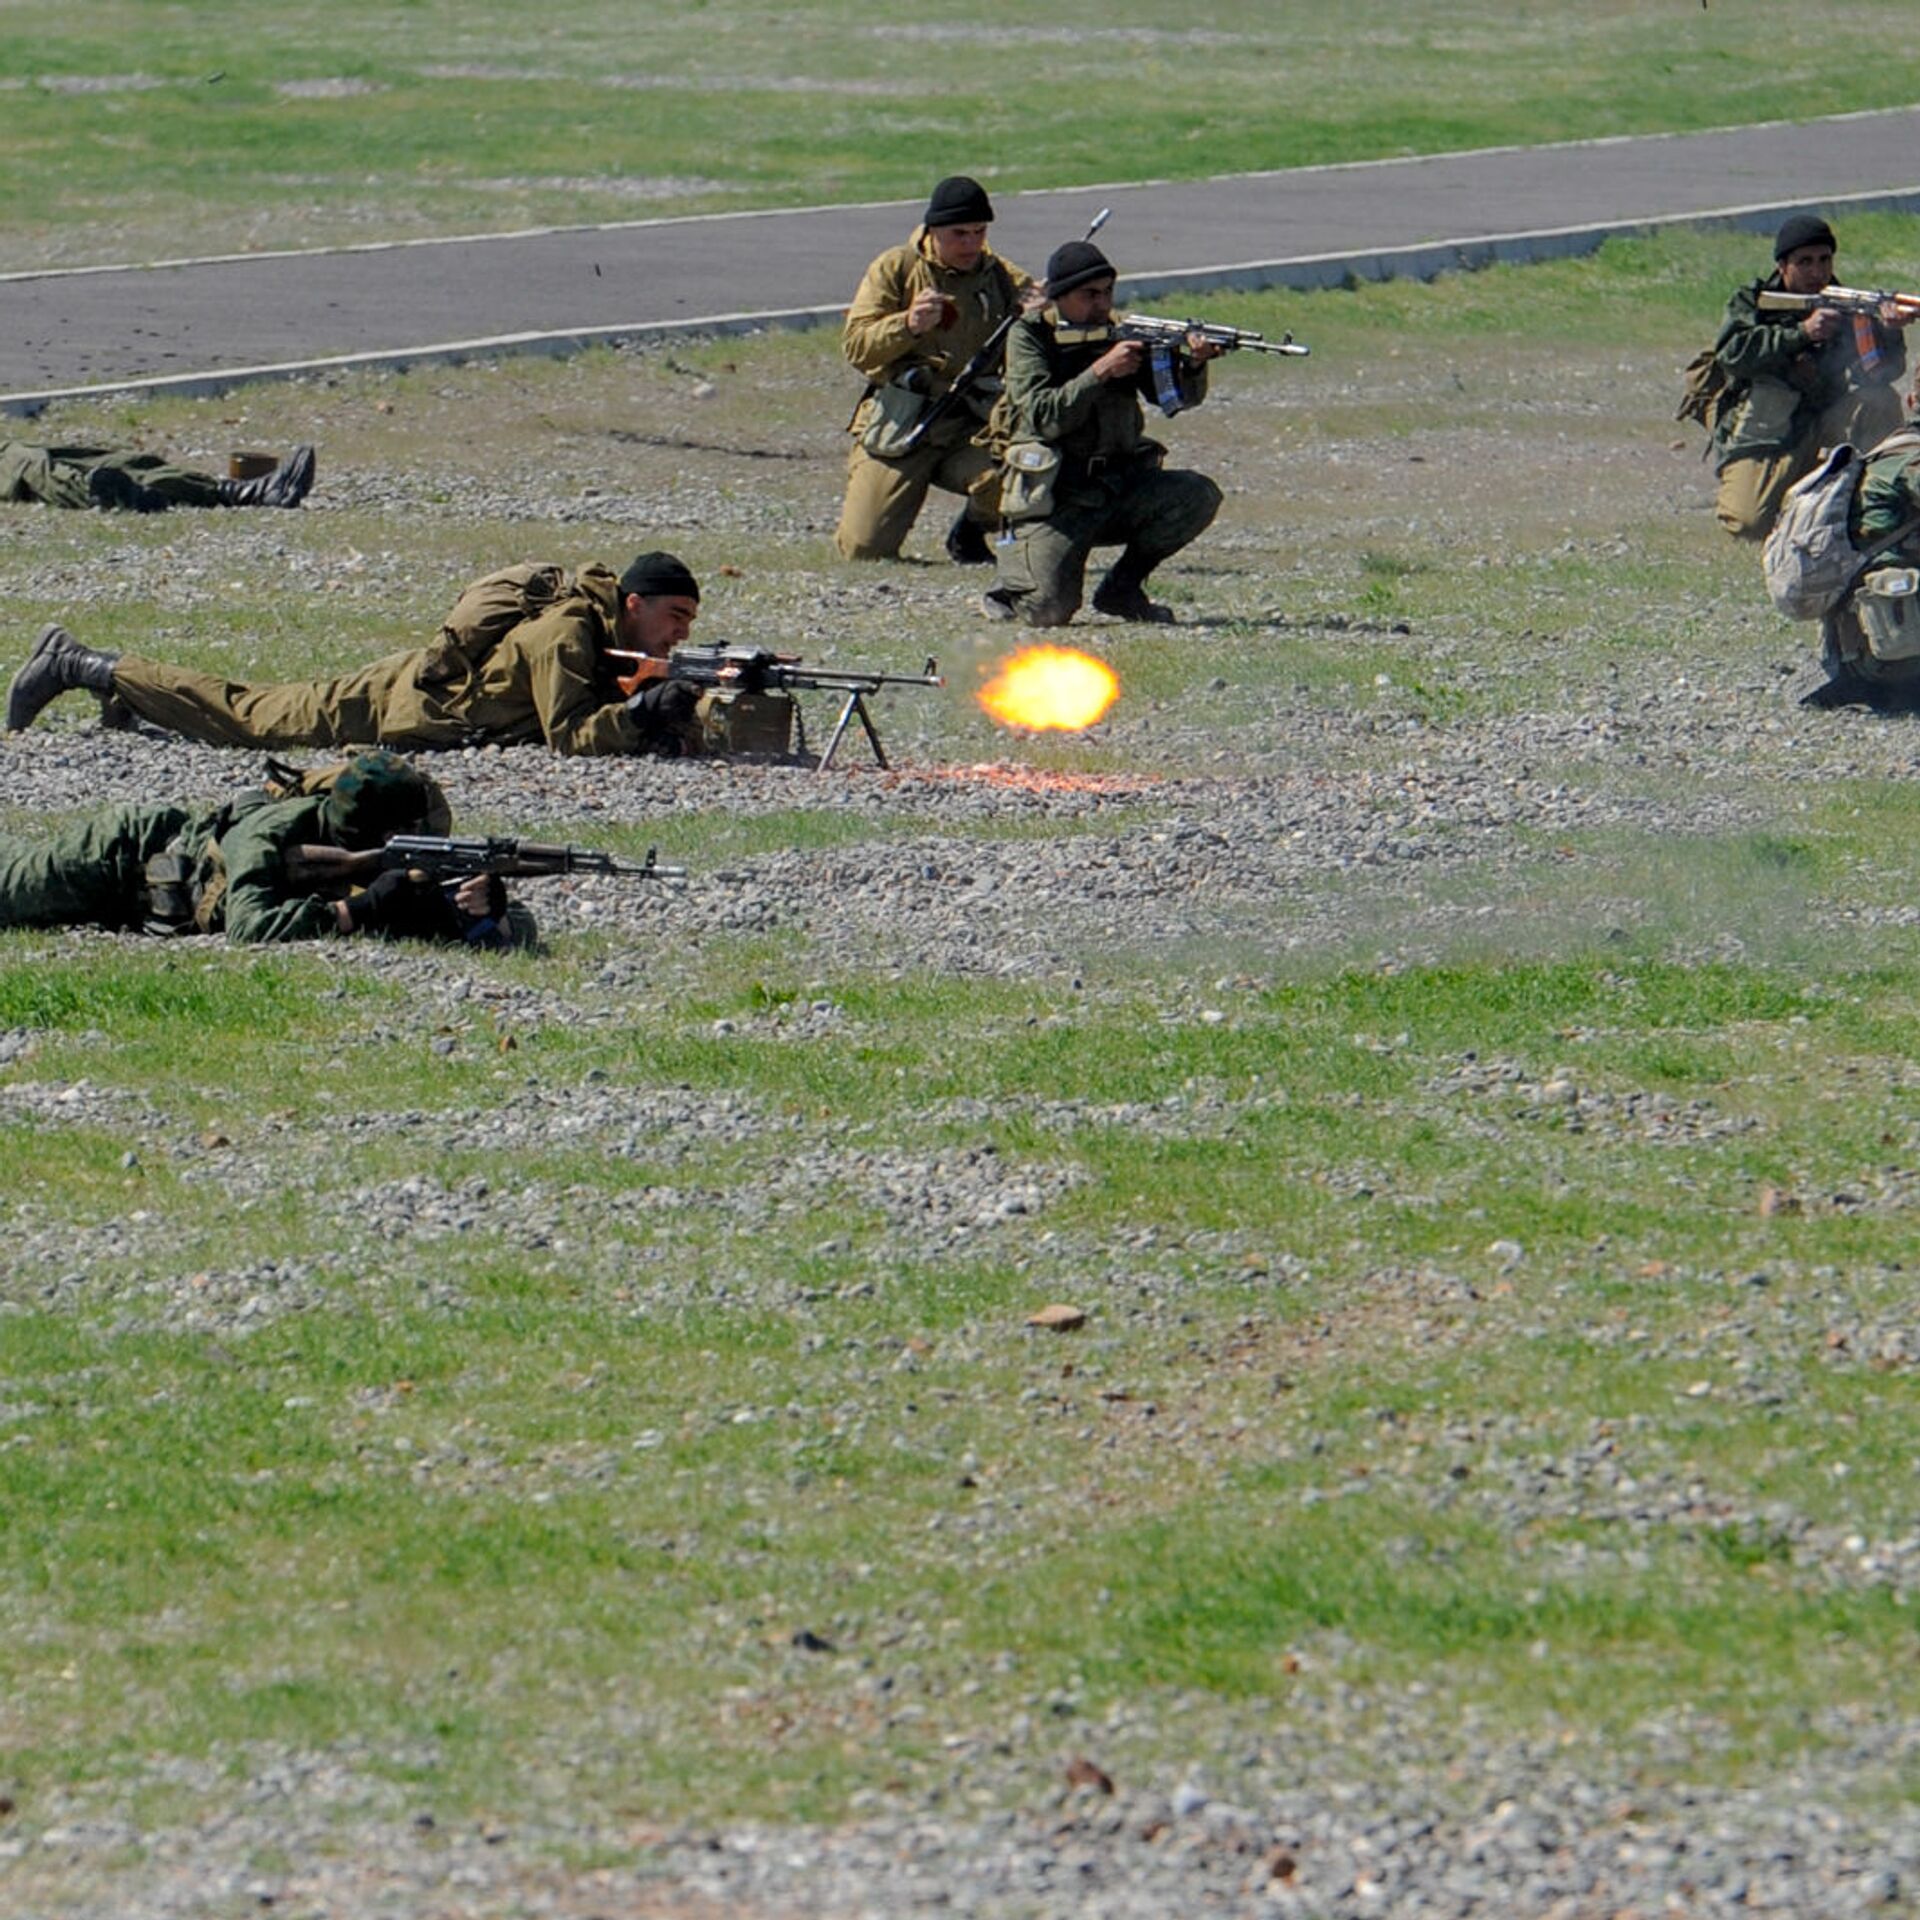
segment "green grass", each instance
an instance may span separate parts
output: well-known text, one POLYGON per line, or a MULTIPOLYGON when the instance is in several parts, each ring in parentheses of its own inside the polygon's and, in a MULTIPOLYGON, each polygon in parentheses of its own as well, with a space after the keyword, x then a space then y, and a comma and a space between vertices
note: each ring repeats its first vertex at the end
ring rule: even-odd
POLYGON ((925 192, 944 153, 1002 190, 1086 184, 1117 177, 1185 177, 1520 142, 1664 131, 1906 103, 1920 93, 1904 12, 1882 1, 1826 7, 1816 19, 1780 0, 1708 9, 1644 0, 1549 14, 1502 1, 1366 0, 1335 15, 1228 0, 1189 24, 1154 10, 1065 0, 1041 21, 1002 0, 941 21, 901 4, 765 6, 726 0, 683 9, 571 3, 528 18, 494 0, 459 9, 343 3, 318 16, 220 1, 183 11, 110 0, 84 10, 16 0, 0 55, 0 81, 12 82, 0 145, 11 193, 3 225, 13 257, 68 261, 622 218, 699 210, 915 196, 925 192))
MULTIPOLYGON (((549 437, 645 418, 668 439, 786 451, 748 502, 673 519, 676 485, 735 477, 728 455, 618 443, 608 469, 714 583, 702 627, 907 667, 938 651, 953 697, 889 696, 882 721, 902 763, 1123 776, 1105 795, 1064 781, 1015 826, 927 812, 915 786, 723 782, 671 816, 614 805, 576 819, 478 821, 724 870, 796 849, 845 874, 924 837, 946 875, 989 839, 1053 836, 1097 859, 1208 816, 1206 781, 1241 780, 1285 823, 1339 792, 1382 829, 1375 864, 1313 861, 1192 943, 1154 950, 1120 924, 1029 977, 881 975, 834 941, 825 882, 810 921, 676 947, 581 931, 544 956, 472 956, 465 1000, 325 949, 278 955, 11 934, 0 941, 0 1399, 0 1740, 23 1831, 74 1816, 212 1819, 262 1754, 330 1754, 372 1804, 456 1821, 586 1811, 604 1836, 644 1821, 843 1817, 893 1786, 934 1807, 1023 1715, 1040 1730, 989 1776, 1005 1800, 1040 1798, 1081 1743, 1140 1785, 1286 1737, 1306 1778, 1348 1777, 1351 1717, 1391 1710, 1412 1785, 1441 1797, 1454 1733, 1569 1741, 1603 1780, 1687 1778, 1751 1784, 1821 1767, 1835 1718, 1911 1719, 1914 1617, 1847 1547, 1911 1531, 1911 1224, 1920 1199, 1920 941, 1898 912, 1920 884, 1902 722, 1799 716, 1773 689, 1804 641, 1758 608, 1751 560, 1713 535, 1694 444, 1672 447, 1671 385, 1756 250, 1745 237, 1666 235, 1557 265, 1303 297, 1223 296, 1220 317, 1314 340, 1311 370, 1223 364, 1223 398, 1173 425, 1181 457, 1234 481, 1219 529, 1171 574, 1198 618, 1175 644, 1089 626, 1126 692, 1097 738, 1025 746, 991 730, 962 696, 991 649, 938 574, 827 571, 842 388, 819 335, 61 412, 173 444, 316 437, 338 467, 420 481, 471 466, 541 505, 549 437), (1545 743, 1512 773, 1520 860, 1490 865, 1447 782, 1535 714, 1545 743), (899 1167, 941 1196, 1037 1189, 1040 1209, 938 1239, 901 1223, 899 1167), (603 1135, 500 1144, 466 1122, 565 1110, 588 1087, 632 1109, 603 1135), (1644 750, 1636 715, 1692 691, 1717 724, 1693 766, 1644 750), (1585 1504, 1504 1500, 1513 1477, 1574 1458, 1585 1504), (1597 800, 1702 803, 1684 832, 1584 812, 1597 800), (413 1230, 376 1232, 363 1193, 416 1183, 413 1230), (714 1143, 683 1115, 724 1094, 751 1124, 714 1143), (1072 1337, 1027 1330, 1051 1300, 1089 1313, 1072 1337), (1644 1522, 1598 1473, 1603 1456, 1638 1483, 1644 1522), (1168 715, 1209 725, 1199 763, 1168 715)), ((201 662, 343 665, 432 626, 461 576, 535 540, 526 518, 340 509, 215 530, 217 567, 179 565, 195 528, 16 513, 0 563, 5 631, 31 630, 65 570, 116 569, 111 640, 201 662)), ((1842 236, 1861 279, 1920 280, 1920 222, 1859 219, 1842 236)), ((618 554, 630 523, 567 525, 564 558, 618 554)), ((17 752, 57 754, 71 701, 17 752)))

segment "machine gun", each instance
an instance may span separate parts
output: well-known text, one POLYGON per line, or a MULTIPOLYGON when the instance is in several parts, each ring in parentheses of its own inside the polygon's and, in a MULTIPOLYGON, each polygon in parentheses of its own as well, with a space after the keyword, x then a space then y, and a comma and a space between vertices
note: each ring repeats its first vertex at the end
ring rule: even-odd
POLYGON ((1806 294, 1770 289, 1760 291, 1755 302, 1760 311, 1806 315, 1822 308, 1905 325, 1920 318, 1920 294, 1851 288, 1833 284, 1817 293, 1806 294))
POLYGON ((633 862, 594 849, 492 836, 452 837, 396 834, 379 847, 354 851, 322 845, 299 846, 287 856, 288 879, 297 885, 333 882, 364 882, 385 871, 420 872, 441 883, 456 883, 483 874, 526 878, 588 873, 620 878, 670 880, 685 879, 685 868, 660 864, 650 847, 644 861, 633 862))
MULTIPOLYGON (((852 720, 859 719, 880 768, 889 765, 867 703, 868 696, 889 684, 938 688, 946 684, 931 656, 920 674, 896 674, 876 670, 808 668, 796 656, 747 645, 680 647, 663 660, 619 649, 607 649, 608 657, 635 662, 633 672, 617 680, 621 691, 629 695, 659 680, 677 681, 713 693, 723 701, 759 695, 788 695, 798 691, 824 690, 845 696, 815 771, 827 770, 852 720)), ((792 711, 799 737, 793 751, 808 752, 797 705, 792 711)))
MULTIPOLYGON (((1018 303, 990 334, 945 391, 931 402, 901 442, 901 456, 913 452, 934 427, 988 378, 998 366, 1005 340, 1014 323, 1029 309, 1018 303)), ((1091 221, 1084 237, 1089 242, 1110 217, 1111 208, 1102 208, 1091 221)), ((1038 295, 1044 296, 1045 282, 1035 283, 1038 295)))

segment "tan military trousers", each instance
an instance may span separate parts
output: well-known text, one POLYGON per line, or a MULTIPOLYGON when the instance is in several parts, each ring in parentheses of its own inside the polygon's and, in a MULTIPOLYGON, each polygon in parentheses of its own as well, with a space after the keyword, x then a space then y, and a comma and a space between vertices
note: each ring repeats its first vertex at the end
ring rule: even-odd
POLYGON ((1812 430, 1793 448, 1778 454, 1748 457, 1730 462, 1719 474, 1715 514, 1725 531, 1739 539, 1762 541, 1777 520, 1786 492, 1815 468, 1825 451, 1845 441, 1864 451, 1902 424, 1902 408, 1896 391, 1887 385, 1874 385, 1843 397, 1821 413, 1812 430))
POLYGON ((966 432, 945 444, 925 444, 903 459, 878 459, 856 444, 850 455, 847 487, 835 543, 844 559, 896 559, 932 487, 967 498, 967 515, 985 531, 998 521, 1000 467, 985 449, 973 444, 971 423, 954 423, 966 432))
POLYGON ((394 688, 410 683, 421 658, 417 650, 388 656, 354 673, 323 681, 259 685, 221 680, 216 676, 127 654, 114 667, 114 692, 136 716, 162 728, 206 743, 247 747, 450 746, 465 744, 461 730, 407 725, 397 734, 383 724, 394 688))

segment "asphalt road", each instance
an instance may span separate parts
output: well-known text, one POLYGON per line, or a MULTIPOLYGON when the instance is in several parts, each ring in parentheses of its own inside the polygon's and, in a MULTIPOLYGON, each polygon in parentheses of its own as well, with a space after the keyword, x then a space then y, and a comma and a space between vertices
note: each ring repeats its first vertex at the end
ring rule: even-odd
MULTIPOLYGON (((149 386, 196 392, 328 366, 412 363, 510 351, 567 352, 594 340, 823 321, 838 316, 869 257, 908 235, 921 208, 920 201, 724 215, 125 267, 0 274, 0 411, 29 414, 55 396, 149 386)), ((1704 219, 1770 230, 1788 209, 1920 208, 1920 106, 1806 122, 1394 160, 1292 171, 996 196, 995 246, 1036 273, 1053 246, 1080 235, 1097 209, 1113 208, 1100 242, 1124 272, 1123 297, 1223 286, 1312 286, 1587 251, 1609 234, 1704 219)))

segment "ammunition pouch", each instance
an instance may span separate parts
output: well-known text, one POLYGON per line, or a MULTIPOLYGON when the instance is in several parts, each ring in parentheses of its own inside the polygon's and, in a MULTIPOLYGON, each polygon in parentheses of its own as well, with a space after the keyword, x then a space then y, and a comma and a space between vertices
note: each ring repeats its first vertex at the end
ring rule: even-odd
POLYGON ((194 878, 194 864, 177 838, 145 862, 142 931, 149 935, 168 937, 202 931, 197 923, 194 878))
POLYGON ((929 395, 893 380, 873 387, 866 404, 866 421, 859 431, 859 444, 868 454, 879 459, 901 458, 907 450, 906 442, 929 404, 929 395))
POLYGON ((736 758, 788 759, 794 752, 796 706, 790 695, 780 692, 729 690, 717 687, 702 692, 695 713, 695 751, 736 758))
POLYGON ((1063 459, 1059 447, 1040 441, 1014 441, 1007 446, 1003 455, 999 510, 1002 520, 1013 522, 1044 518, 1054 510, 1055 490, 1063 459))
POLYGON ((1904 661, 1920 656, 1920 570, 1909 567, 1876 567, 1862 577, 1852 603, 1869 653, 1877 660, 1904 661))

